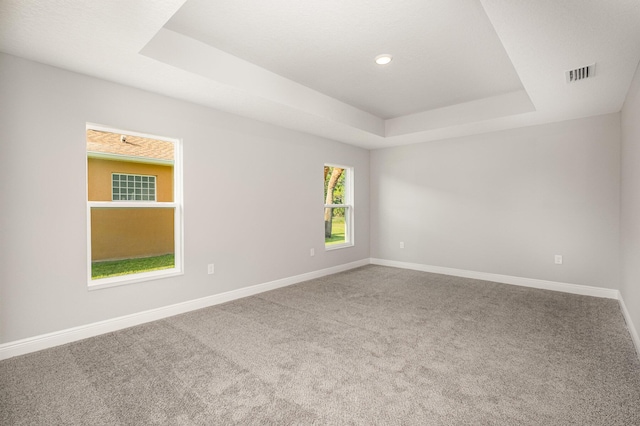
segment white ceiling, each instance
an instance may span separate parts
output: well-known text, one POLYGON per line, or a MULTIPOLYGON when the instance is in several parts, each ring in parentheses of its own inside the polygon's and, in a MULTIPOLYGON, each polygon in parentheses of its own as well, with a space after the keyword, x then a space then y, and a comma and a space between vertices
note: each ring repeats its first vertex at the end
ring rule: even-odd
POLYGON ((493 27, 489 21, 479 1, 459 0, 379 0, 330 0, 311 2, 292 0, 255 1, 251 0, 188 0, 164 27, 195 39, 384 119, 392 118, 520 90, 522 85, 493 27), (391 53, 395 59, 387 66, 375 65, 374 57, 384 53, 391 53))
POLYGON ((94 2, 83 0, 1 0, 0 5, 0 51, 45 63, 367 148, 377 148, 440 139, 620 111, 640 57, 640 0, 360 0, 346 1, 252 0, 117 0, 94 2), (596 62, 596 77, 567 85, 563 71, 596 62), (388 66, 376 66, 372 59, 379 53, 391 53, 395 58, 388 66))

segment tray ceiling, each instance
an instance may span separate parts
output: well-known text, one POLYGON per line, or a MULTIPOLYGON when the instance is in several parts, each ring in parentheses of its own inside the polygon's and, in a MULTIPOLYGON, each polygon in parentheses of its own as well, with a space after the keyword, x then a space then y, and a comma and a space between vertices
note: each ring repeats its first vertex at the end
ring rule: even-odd
POLYGON ((377 148, 447 138, 620 111, 640 56, 640 2, 633 0, 566 0, 561 2, 550 0, 440 0, 374 1, 218 0, 214 2, 202 0, 117 0, 106 2, 88 2, 81 0, 51 0, 46 2, 7 0, 0 2, 0 51, 56 66, 367 148, 377 148), (596 63, 595 77, 567 85, 564 71, 596 63), (382 52, 394 55, 391 64, 376 66, 373 59, 382 52))

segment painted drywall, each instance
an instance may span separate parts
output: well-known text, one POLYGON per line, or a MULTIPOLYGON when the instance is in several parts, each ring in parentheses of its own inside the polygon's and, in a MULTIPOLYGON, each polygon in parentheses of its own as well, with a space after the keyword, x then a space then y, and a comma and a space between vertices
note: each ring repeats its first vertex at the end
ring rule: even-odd
POLYGON ((619 283, 620 143, 620 114, 601 116, 467 137, 371 151, 371 256, 376 258, 427 265, 616 289, 619 283), (562 255, 564 264, 554 264, 554 255, 562 255))
POLYGON ((79 326, 369 258, 369 154, 366 150, 259 122, 0 53, 0 192, 2 211, 0 218, 0 344, 79 326), (92 291, 87 290, 86 171, 85 124, 89 122, 135 132, 183 139, 184 174, 184 275, 175 277, 92 291), (325 162, 353 166, 355 175, 355 247, 324 251, 323 216, 323 167, 325 162), (215 274, 207 275, 207 263, 215 263, 215 274), (310 256, 310 248, 315 248, 315 256, 310 256))
POLYGON ((640 330, 640 68, 636 72, 622 110, 621 115, 622 150, 622 173, 621 192, 622 196, 621 213, 621 255, 622 273, 620 290, 628 311, 636 330, 640 330))

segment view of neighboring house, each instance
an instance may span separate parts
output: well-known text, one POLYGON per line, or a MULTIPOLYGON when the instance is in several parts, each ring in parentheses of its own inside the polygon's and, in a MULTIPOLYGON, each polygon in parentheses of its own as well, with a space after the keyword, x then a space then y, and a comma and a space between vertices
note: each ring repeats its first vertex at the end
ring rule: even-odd
POLYGON ((170 142, 89 129, 87 135, 88 201, 119 202, 127 202, 120 208, 91 208, 91 261, 97 261, 147 257, 174 253, 174 210, 167 208, 146 208, 135 203, 173 202, 174 145, 170 142))

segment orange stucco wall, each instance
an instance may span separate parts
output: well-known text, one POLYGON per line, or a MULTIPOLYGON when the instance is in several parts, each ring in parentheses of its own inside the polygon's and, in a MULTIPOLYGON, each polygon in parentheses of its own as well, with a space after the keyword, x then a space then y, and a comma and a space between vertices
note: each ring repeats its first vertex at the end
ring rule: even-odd
MULTIPOLYGON (((129 209, 105 209, 93 208, 91 214, 91 245, 92 261, 145 257, 173 253, 174 249, 174 210, 169 208, 129 209)), ((88 158, 88 196, 90 201, 111 201, 111 173, 139 174, 156 176, 157 195, 158 201, 173 202, 173 167, 167 166, 88 158)))
POLYGON ((112 201, 111 173, 116 173, 135 174, 156 176, 157 196, 159 202, 169 202, 173 201, 173 166, 168 166, 119 161, 106 160, 102 159, 88 158, 88 201, 112 201))
POLYGON ((174 209, 97 209, 93 208, 91 213, 92 227, 92 261, 145 257, 166 254, 174 252, 174 209))

